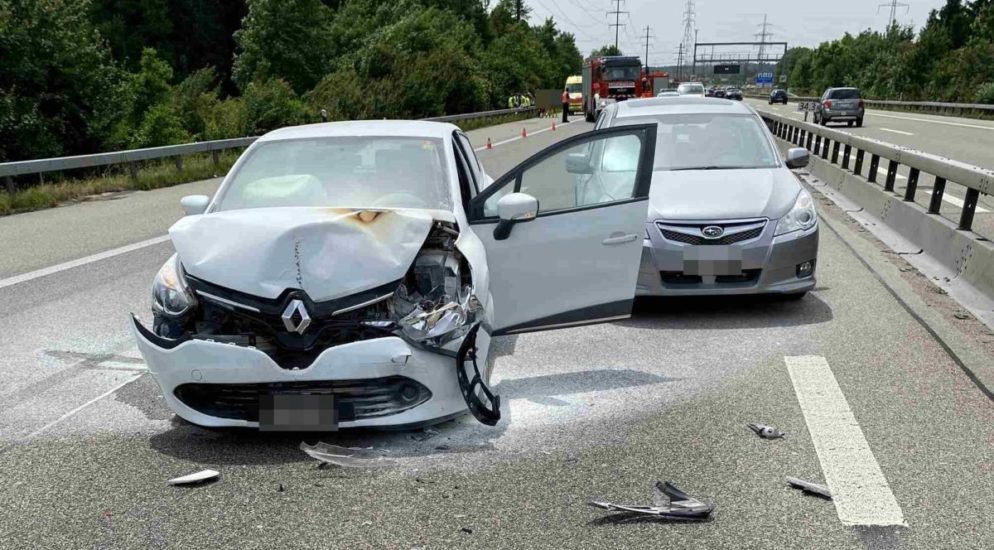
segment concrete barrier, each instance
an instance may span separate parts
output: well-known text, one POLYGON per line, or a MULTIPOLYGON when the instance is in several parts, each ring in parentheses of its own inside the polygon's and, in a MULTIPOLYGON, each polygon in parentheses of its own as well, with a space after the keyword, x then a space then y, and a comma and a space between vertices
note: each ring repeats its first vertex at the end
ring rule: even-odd
MULTIPOLYGON (((887 180, 880 186, 857 172, 853 157, 861 150, 864 156, 862 166, 866 165, 866 155, 877 155, 882 159, 894 160, 925 173, 938 175, 956 183, 969 182, 966 187, 988 195, 994 188, 994 178, 988 171, 932 155, 870 140, 851 140, 847 134, 780 117, 775 120, 762 113, 768 124, 772 122, 781 150, 802 145, 812 151, 809 172, 905 239, 913 244, 941 265, 987 296, 994 299, 994 243, 924 207, 914 202, 913 194, 903 196, 887 189, 887 180), (850 145, 849 168, 844 168, 844 145, 850 145)), ((937 197, 933 194, 931 203, 941 202, 941 190, 937 197)), ((876 174, 876 168, 871 166, 868 174, 876 174)), ((966 217, 972 218, 972 211, 966 217)))

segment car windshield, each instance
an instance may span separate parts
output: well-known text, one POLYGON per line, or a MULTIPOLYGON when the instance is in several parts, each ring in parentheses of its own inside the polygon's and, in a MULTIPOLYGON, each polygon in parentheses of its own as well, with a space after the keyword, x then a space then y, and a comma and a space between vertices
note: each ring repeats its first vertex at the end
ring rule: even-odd
POLYGON ((612 66, 604 68, 604 79, 608 81, 633 81, 639 78, 640 72, 640 66, 612 66))
POLYGON ((829 99, 837 99, 841 100, 852 99, 859 99, 860 95, 859 90, 855 89, 837 89, 831 91, 829 95, 829 99))
POLYGON ((658 126, 654 165, 654 170, 698 170, 774 168, 778 165, 778 156, 769 143, 763 126, 759 119, 752 115, 712 114, 675 114, 647 117, 627 117, 619 120, 619 125, 636 124, 656 122, 658 126))
POLYGON ((229 210, 283 206, 312 206, 358 208, 380 207, 385 208, 452 209, 452 200, 447 184, 449 180, 443 154, 444 144, 440 139, 405 137, 361 137, 350 136, 265 142, 254 147, 238 168, 217 202, 217 210, 229 210))
POLYGON ((704 92, 704 87, 700 84, 685 83, 679 85, 677 89, 678 93, 683 94, 700 94, 704 92))
POLYGON ((567 91, 570 93, 581 93, 582 91, 582 84, 580 83, 573 83, 567 85, 567 91))

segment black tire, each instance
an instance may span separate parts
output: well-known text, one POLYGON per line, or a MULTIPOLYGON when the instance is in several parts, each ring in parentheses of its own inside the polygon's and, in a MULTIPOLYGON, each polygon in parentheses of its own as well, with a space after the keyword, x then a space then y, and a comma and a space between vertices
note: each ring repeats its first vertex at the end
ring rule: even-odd
POLYGON ((858 118, 856 121, 856 127, 862 128, 863 126, 863 118, 858 118))
POLYGON ((854 121, 848 121, 847 124, 848 127, 852 127, 854 125, 854 121))
POLYGON ((820 124, 823 126, 827 127, 828 121, 828 120, 823 117, 820 120, 820 124))
POLYGON ((595 122, 595 118, 593 114, 589 112, 585 112, 585 120, 590 123, 595 122))

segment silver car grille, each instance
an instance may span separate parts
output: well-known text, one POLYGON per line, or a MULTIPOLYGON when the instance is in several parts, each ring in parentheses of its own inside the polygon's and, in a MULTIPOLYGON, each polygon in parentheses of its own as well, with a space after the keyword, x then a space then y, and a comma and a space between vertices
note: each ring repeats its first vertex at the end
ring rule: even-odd
POLYGON ((760 237, 768 222, 767 218, 746 220, 722 221, 710 223, 696 222, 655 222, 658 228, 666 240, 683 244, 696 245, 727 245, 749 241, 760 237), (706 237, 703 230, 712 227, 718 227, 722 228, 722 234, 715 238, 706 237))

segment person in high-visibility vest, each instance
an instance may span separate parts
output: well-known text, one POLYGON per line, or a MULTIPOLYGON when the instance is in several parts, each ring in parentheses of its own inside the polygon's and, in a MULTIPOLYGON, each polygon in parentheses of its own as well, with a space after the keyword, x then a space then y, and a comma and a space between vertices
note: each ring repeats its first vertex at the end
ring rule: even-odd
POLYGON ((569 93, 568 89, 564 89, 561 97, 562 105, 562 123, 569 123, 568 117, 569 109, 569 93))

